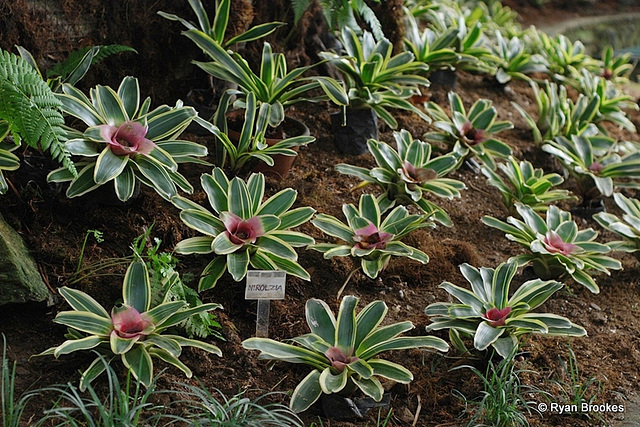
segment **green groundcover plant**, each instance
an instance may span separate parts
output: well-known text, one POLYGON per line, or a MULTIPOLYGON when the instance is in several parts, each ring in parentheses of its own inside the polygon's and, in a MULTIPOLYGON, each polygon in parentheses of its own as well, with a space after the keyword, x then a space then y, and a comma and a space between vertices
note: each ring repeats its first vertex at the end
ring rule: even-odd
POLYGON ((585 336, 586 331, 566 318, 553 314, 532 312, 563 286, 561 282, 536 279, 525 282, 509 297, 510 284, 517 271, 518 266, 516 262, 501 263, 496 269, 482 267, 478 269, 466 263, 460 265, 460 272, 471 285, 471 290, 444 281, 440 286, 455 298, 459 302, 439 302, 429 305, 425 310, 426 314, 433 317, 426 331, 449 329, 452 343, 464 354, 468 351, 461 338, 472 336, 474 349, 482 351, 491 346, 503 357, 507 358, 517 350, 521 336, 533 333, 570 336, 585 336))
MULTIPOLYGON (((59 312, 53 321, 68 326, 67 341, 58 346, 50 348, 39 354, 58 357, 77 351, 85 351, 95 349, 105 356, 109 364, 118 357, 134 377, 147 387, 152 383, 154 367, 152 359, 156 358, 180 369, 189 378, 192 374, 191 370, 178 359, 184 346, 195 347, 220 356, 221 352, 219 348, 209 343, 163 332, 196 314, 220 308, 220 304, 208 303, 191 307, 184 301, 171 301, 152 306, 151 288, 148 270, 144 262, 139 259, 130 264, 124 278, 122 290, 122 302, 116 304, 109 313, 93 298, 84 292, 63 286, 58 290, 73 310, 59 312)), ((85 390, 90 383, 107 368, 98 356, 82 374, 80 385, 80 390, 85 390)))
POLYGON ((259 359, 277 360, 308 365, 314 368, 298 385, 293 392, 290 407, 296 412, 301 412, 309 408, 323 394, 341 393, 349 395, 358 390, 377 401, 382 400, 384 388, 378 377, 401 383, 409 383, 413 378, 413 374, 401 365, 379 358, 379 354, 386 351, 417 348, 430 348, 444 352, 448 351, 448 345, 440 338, 428 336, 410 336, 402 337, 398 335, 415 328, 410 320, 385 326, 380 326, 389 309, 383 301, 375 301, 367 305, 356 315, 355 309, 358 303, 358 297, 348 295, 343 298, 336 318, 330 308, 324 301, 317 299, 309 299, 305 306, 305 314, 310 333, 291 339, 292 344, 281 342, 266 338, 250 338, 242 342, 245 349, 261 351, 259 359))
POLYGON ((84 158, 76 163, 80 172, 75 176, 64 167, 53 171, 46 178, 51 182, 71 182, 66 193, 69 198, 80 196, 110 182, 114 185, 115 193, 121 201, 131 199, 138 181, 152 188, 165 199, 169 199, 177 194, 177 188, 189 193, 193 191, 193 187, 178 171, 178 163, 189 162, 206 163, 195 159, 207 155, 207 148, 197 143, 177 139, 197 114, 193 108, 184 106, 179 102, 173 107, 162 105, 150 111, 151 98, 146 98, 141 104, 139 84, 135 77, 125 77, 116 91, 108 86, 99 85, 92 89, 89 97, 73 86, 66 84, 62 85, 63 94, 58 94, 64 112, 82 121, 87 127, 84 131, 68 130, 70 138, 65 144, 66 149, 73 154, 84 158))
POLYGON ((516 242, 529 249, 530 253, 521 254, 510 258, 509 261, 517 262, 521 266, 532 263, 534 271, 541 279, 565 279, 570 277, 593 293, 599 293, 599 289, 594 279, 591 275, 594 271, 610 274, 609 269, 617 270, 622 269, 621 262, 606 255, 612 250, 609 246, 595 241, 599 233, 591 228, 580 230, 576 222, 571 219, 571 214, 560 209, 555 206, 550 206, 544 219, 530 207, 517 202, 516 209, 522 220, 510 216, 506 223, 490 216, 483 216, 482 221, 487 225, 505 232, 508 239, 516 242))
POLYGON ((174 250, 181 254, 214 254, 213 258, 203 271, 199 284, 200 291, 214 287, 221 276, 228 271, 236 282, 242 280, 246 275, 249 266, 263 270, 282 270, 292 275, 310 281, 309 273, 297 263, 298 255, 293 248, 306 246, 314 243, 314 239, 303 233, 290 230, 310 220, 316 210, 310 207, 302 207, 290 209, 296 200, 297 192, 290 188, 284 189, 264 201, 265 179, 261 173, 253 174, 245 181, 238 177, 229 180, 220 168, 215 168, 211 174, 202 174, 201 183, 213 212, 181 196, 176 197, 171 201, 181 210, 180 217, 186 225, 205 235, 188 238, 178 242, 174 250))
MULTIPOLYGON (((22 142, 33 148, 48 152, 54 160, 59 161, 67 172, 72 176, 76 175, 77 171, 71 159, 71 155, 64 145, 67 135, 64 129, 64 119, 62 113, 62 104, 32 64, 18 56, 0 49, 0 104, 1 142, 10 131, 13 138, 13 144, 20 146, 22 142)), ((10 148, 2 146, 0 169, 11 170, 16 169, 16 160, 10 152, 10 148)), ((4 193, 6 184, 0 174, 0 193, 4 193)))

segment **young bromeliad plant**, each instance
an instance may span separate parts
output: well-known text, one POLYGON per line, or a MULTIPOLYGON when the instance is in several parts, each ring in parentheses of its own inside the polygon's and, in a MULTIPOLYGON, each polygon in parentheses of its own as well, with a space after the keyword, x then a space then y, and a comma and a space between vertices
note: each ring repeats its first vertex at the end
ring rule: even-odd
POLYGON ((325 260, 335 256, 349 256, 360 260, 360 265, 349 274, 339 293, 340 294, 354 273, 360 268, 370 278, 375 279, 388 264, 392 256, 403 256, 424 264, 428 262, 429 258, 425 253, 400 241, 405 236, 416 229, 433 226, 424 216, 410 214, 404 206, 398 206, 389 212, 383 220, 382 216, 394 203, 385 198, 378 200, 371 194, 363 194, 360 198, 358 208, 352 204, 343 204, 342 210, 347 222, 346 224, 331 215, 325 214, 319 214, 311 222, 315 226, 328 235, 340 239, 342 243, 319 243, 309 247, 323 253, 325 260))
POLYGON ((636 128, 632 121, 627 117, 626 110, 638 110, 638 106, 631 95, 624 93, 616 87, 614 83, 583 68, 581 73, 572 85, 591 102, 596 98, 596 113, 592 120, 598 126, 602 133, 607 133, 606 129, 600 125, 603 122, 608 122, 632 132, 636 133, 636 128))
POLYGON ((338 105, 346 105, 349 101, 343 87, 335 79, 325 76, 304 77, 304 74, 317 64, 288 70, 286 58, 283 53, 274 53, 270 44, 265 42, 263 46, 259 73, 255 73, 249 66, 248 62, 239 54, 235 52, 230 53, 218 42, 203 32, 196 29, 190 29, 183 33, 207 54, 214 61, 208 62, 193 61, 197 66, 214 77, 237 85, 238 90, 231 90, 231 93, 240 97, 235 103, 242 107, 248 94, 253 94, 259 104, 266 104, 270 105, 268 121, 270 126, 276 127, 284 121, 286 107, 304 101, 330 100, 338 105), (315 89, 322 89, 324 96, 312 98, 306 94, 315 89))
POLYGON ((208 163, 195 159, 207 155, 207 148, 197 143, 177 139, 197 114, 193 108, 182 106, 180 102, 174 107, 163 105, 149 111, 151 101, 148 97, 140 105, 140 91, 137 79, 133 77, 125 77, 116 91, 107 86, 98 85, 90 91, 90 98, 73 86, 67 84, 63 85, 63 93, 58 95, 64 112, 79 119, 88 127, 82 132, 69 129, 70 138, 64 145, 72 154, 84 157, 77 164, 81 171, 74 177, 65 167, 52 171, 47 178, 50 182, 71 182, 66 193, 68 197, 80 196, 110 182, 114 185, 116 195, 123 202, 132 197, 137 181, 149 186, 165 199, 169 199, 177 194, 177 188, 189 193, 193 191, 193 187, 178 171, 178 163, 189 162, 208 163))
POLYGON ((215 15, 212 20, 205 8, 200 0, 188 0, 189 5, 197 17, 197 24, 175 15, 161 11, 157 13, 165 19, 179 22, 188 30, 197 30, 201 31, 224 48, 228 49, 235 44, 248 42, 257 40, 267 36, 285 23, 275 22, 265 23, 253 26, 248 30, 232 37, 228 38, 226 33, 228 27, 232 0, 216 0, 215 5, 215 15))
POLYGON ((543 146, 543 150, 555 156, 560 162, 569 175, 574 177, 585 200, 593 198, 599 193, 607 197, 611 196, 616 188, 640 188, 639 184, 627 178, 640 178, 640 152, 636 150, 626 151, 624 145, 616 143, 613 139, 599 135, 590 137, 584 136, 572 136, 571 139, 560 136, 546 142, 543 146))
POLYGON ((425 133, 425 138, 430 141, 445 143, 452 148, 453 152, 459 159, 459 165, 470 156, 477 156, 488 168, 496 169, 495 157, 507 159, 511 154, 511 149, 507 144, 494 138, 495 133, 514 128, 510 121, 497 121, 498 113, 490 100, 478 99, 471 107, 467 114, 462 100, 459 95, 452 91, 448 95, 451 113, 451 118, 444 109, 431 100, 426 106, 427 112, 436 120, 433 124, 439 131, 425 133))
POLYGON ((600 212, 593 215, 593 219, 604 228, 620 236, 623 240, 608 242, 607 244, 614 250, 619 250, 633 254, 640 259, 640 200, 627 197, 620 193, 614 193, 613 197, 616 204, 623 212, 622 218, 608 212, 600 212))
POLYGON ((463 353, 468 353, 462 338, 469 336, 473 338, 473 345, 476 350, 483 351, 491 346, 499 354, 505 358, 516 353, 521 336, 533 333, 568 336, 585 336, 586 331, 566 318, 555 314, 532 312, 564 285, 558 281, 536 279, 525 282, 509 297, 510 286, 518 267, 516 262, 501 263, 496 269, 482 267, 478 269, 466 263, 460 265, 460 271, 471 286, 471 290, 444 281, 439 287, 444 289, 459 302, 439 302, 431 304, 425 309, 425 313, 431 317, 432 323, 427 326, 426 331, 448 329, 452 344, 463 353))
POLYGON ((532 131, 534 141, 537 145, 541 145, 545 142, 558 136, 564 136, 568 138, 574 136, 594 136, 598 133, 598 129, 594 121, 597 113, 599 98, 589 98, 581 93, 575 102, 568 96, 566 86, 545 80, 543 90, 537 83, 532 81, 531 84, 538 110, 537 120, 533 118, 528 112, 515 102, 511 104, 523 117, 532 131))
POLYGON ((561 184, 564 180, 558 173, 545 174, 541 168, 534 168, 529 161, 520 161, 510 156, 506 163, 501 163, 497 166, 505 176, 506 180, 496 172, 487 167, 482 167, 482 172, 487 178, 489 184, 497 188, 501 193, 504 205, 512 215, 517 213, 514 203, 518 202, 529 206, 536 212, 547 210, 549 204, 564 200, 575 200, 568 190, 553 188, 561 184))
MULTIPOLYGON (((50 348, 39 354, 58 357, 69 353, 94 349, 106 357, 108 364, 119 358, 127 369, 145 386, 149 387, 152 381, 154 368, 152 359, 156 358, 176 367, 185 373, 186 377, 191 377, 192 371, 178 359, 184 346, 195 347, 220 356, 220 349, 213 344, 163 332, 196 314, 220 308, 220 304, 208 303, 190 308, 185 301, 176 301, 164 302, 154 306, 152 302, 149 274, 145 263, 138 259, 130 264, 124 278, 122 292, 122 302, 116 305, 109 312, 93 298, 84 292, 66 287, 59 288, 60 293, 71 307, 71 311, 58 312, 54 322, 68 326, 67 341, 58 346, 50 348)), ((85 390, 90 383, 106 369, 106 365, 102 363, 102 359, 98 356, 82 374, 80 385, 80 390, 85 390)))
POLYGON ((310 220, 316 210, 310 207, 302 207, 290 209, 297 197, 297 192, 290 188, 284 189, 264 201, 265 179, 261 173, 252 174, 245 183, 239 176, 229 180, 220 168, 215 168, 211 174, 202 174, 201 183, 213 211, 180 196, 174 197, 171 201, 181 210, 180 217, 185 224, 204 235, 188 238, 177 243, 175 251, 181 254, 213 254, 213 258, 203 271, 199 283, 199 291, 212 288, 227 270, 236 282, 242 280, 246 275, 249 266, 262 270, 282 270, 292 275, 307 280, 311 279, 308 272, 298 264, 294 248, 306 246, 315 243, 314 239, 303 233, 290 230, 310 220))
POLYGON ((198 117, 194 120, 214 135, 220 141, 222 150, 218 157, 218 164, 234 175, 248 168, 253 161, 259 160, 270 166, 274 166, 274 156, 296 156, 298 148, 315 141, 314 137, 307 135, 300 135, 282 139, 271 145, 266 142, 270 113, 272 106, 267 103, 259 103, 253 93, 249 93, 245 98, 244 118, 242 122, 242 128, 238 141, 232 141, 228 134, 229 129, 227 113, 231 98, 227 91, 221 98, 212 123, 198 117))
POLYGON ((496 80, 501 84, 506 84, 514 78, 529 81, 531 81, 530 74, 537 73, 543 73, 547 71, 547 67, 544 59, 541 55, 530 52, 526 43, 524 43, 522 35, 513 37, 506 39, 498 29, 494 33, 495 40, 493 46, 493 53, 498 59, 497 65, 496 80))
POLYGON ((635 67, 631 60, 631 53, 629 52, 619 55, 615 53, 613 47, 607 46, 603 51, 600 66, 601 64, 601 69, 599 75, 606 80, 610 81, 619 86, 629 83, 629 76, 635 67))
POLYGON ((352 175, 362 179, 360 186, 375 184, 383 190, 383 196, 402 205, 415 204, 424 212, 426 216, 448 226, 452 225, 450 218, 444 210, 426 198, 429 193, 449 199, 460 196, 460 191, 466 188, 463 182, 445 176, 456 168, 458 159, 452 154, 431 158, 432 148, 430 144, 413 138, 409 132, 404 129, 399 132, 394 132, 394 136, 398 149, 397 151, 384 142, 371 139, 366 143, 376 162, 377 167, 371 169, 345 164, 337 164, 335 169, 342 173, 352 175))
POLYGON ((243 348, 260 351, 259 359, 278 360, 309 365, 314 369, 298 384, 293 393, 289 407, 296 412, 305 411, 324 394, 340 393, 348 396, 358 390, 377 401, 383 398, 384 389, 378 377, 406 384, 413 380, 411 372, 401 365, 379 358, 380 353, 393 350, 420 348, 430 348, 444 352, 448 351, 448 345, 440 338, 429 336, 399 336, 403 333, 414 328, 410 320, 385 326, 380 326, 388 310, 386 304, 380 300, 370 303, 356 315, 357 296, 345 296, 341 302, 337 318, 325 302, 317 299, 309 299, 305 306, 306 320, 311 332, 291 339, 292 345, 265 338, 249 338, 243 342, 243 348))
POLYGON ((421 29, 420 20, 409 13, 405 17, 405 24, 407 28, 404 41, 405 49, 413 54, 416 61, 424 63, 429 66, 429 72, 442 69, 447 70, 455 70, 455 66, 462 58, 452 49, 457 38, 458 32, 456 28, 450 28, 442 33, 438 33, 429 27, 421 29))
POLYGON ((416 61, 413 54, 407 51, 393 56, 393 44, 385 38, 375 41, 373 35, 366 31, 359 37, 350 27, 344 27, 340 35, 341 42, 347 54, 343 55, 333 52, 320 52, 320 57, 330 62, 342 73, 348 94, 348 108, 359 109, 371 108, 391 129, 396 129, 399 124, 387 108, 395 108, 411 111, 430 121, 429 117, 408 100, 411 96, 420 94, 419 86, 429 87, 429 80, 421 74, 428 72, 428 64, 416 61))
POLYGON ((612 250, 610 246, 596 242, 598 233, 591 228, 579 230, 576 222, 571 219, 571 214, 551 205, 544 219, 530 207, 516 202, 516 209, 522 220, 510 217, 504 222, 489 216, 482 217, 483 223, 506 233, 507 238, 529 249, 531 253, 521 254, 510 258, 509 262, 514 262, 521 266, 531 263, 536 275, 542 279, 554 279, 563 280, 570 277, 593 293, 599 293, 599 288, 591 274, 596 271, 610 274, 609 270, 623 269, 620 261, 606 255, 612 250))
POLYGON ((572 42, 569 38, 562 34, 553 37, 539 30, 534 32, 534 37, 532 41, 532 46, 534 50, 545 58, 552 79, 560 83, 564 83, 573 79, 578 78, 583 69, 590 71, 597 71, 599 67, 598 61, 587 54, 584 44, 580 41, 572 42))

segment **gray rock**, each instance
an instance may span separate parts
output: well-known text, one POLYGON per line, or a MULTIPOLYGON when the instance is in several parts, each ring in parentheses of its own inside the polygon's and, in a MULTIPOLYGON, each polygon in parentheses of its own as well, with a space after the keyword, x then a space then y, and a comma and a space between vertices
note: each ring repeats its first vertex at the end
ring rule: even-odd
POLYGON ((29 301, 41 302, 49 298, 49 291, 42 279, 35 262, 31 256, 22 239, 14 229, 5 222, 4 218, 0 214, 0 305, 11 303, 23 303, 29 301))

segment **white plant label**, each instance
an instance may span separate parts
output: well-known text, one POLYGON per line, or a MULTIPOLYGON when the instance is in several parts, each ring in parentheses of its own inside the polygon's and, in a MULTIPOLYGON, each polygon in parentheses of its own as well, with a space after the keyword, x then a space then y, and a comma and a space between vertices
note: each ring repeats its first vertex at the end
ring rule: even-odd
POLYGON ((245 299, 250 300, 271 300, 284 299, 285 295, 286 272, 282 271, 262 270, 247 271, 245 293, 245 299))

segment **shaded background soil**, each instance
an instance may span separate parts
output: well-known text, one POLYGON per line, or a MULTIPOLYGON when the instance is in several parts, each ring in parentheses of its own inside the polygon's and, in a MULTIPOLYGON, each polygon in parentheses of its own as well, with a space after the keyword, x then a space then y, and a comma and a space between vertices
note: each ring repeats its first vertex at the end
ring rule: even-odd
MULTIPOLYGON (((1 199, 0 212, 25 240, 52 291, 64 284, 75 268, 86 231, 93 228, 104 232, 104 243, 90 243, 85 252, 85 263, 129 254, 132 240, 153 225, 151 237, 162 239, 162 249, 171 250, 178 241, 195 234, 181 222, 175 208, 145 187, 138 199, 125 207, 101 205, 91 196, 68 200, 61 189, 46 183, 46 173, 54 166, 36 153, 22 152, 22 168, 8 175, 14 189, 1 199)), ((0 1, 0 9, 7 17, 0 27, 3 49, 17 43, 29 48, 40 61, 51 61, 75 43, 119 43, 133 45, 140 54, 111 59, 95 69, 83 84, 117 84, 125 73, 136 75, 155 103, 171 103, 207 80, 189 62, 200 54, 179 33, 180 29, 156 16, 157 9, 184 15, 185 8, 169 1, 149 2, 122 1, 107 11, 95 1, 82 2, 81 11, 69 7, 81 2, 50 2, 67 16, 95 19, 96 27, 76 38, 32 30, 39 25, 52 25, 31 2, 21 1, 0 1)), ((360 297, 362 305, 381 298, 390 306, 387 322, 409 320, 416 324, 413 334, 422 334, 429 321, 423 310, 429 303, 446 300, 449 296, 437 287, 443 280, 466 286, 457 266, 461 263, 492 267, 523 250, 480 222, 483 214, 505 219, 508 214, 497 191, 475 172, 464 167, 452 175, 468 185, 461 198, 450 201, 433 199, 450 213, 454 226, 414 232, 404 240, 429 254, 430 262, 423 266, 411 261, 394 259, 376 281, 356 273, 345 292, 360 297)), ((589 390, 597 403, 630 405, 639 390, 640 286, 638 261, 630 256, 617 254, 625 269, 597 279, 602 292, 597 296, 571 283, 543 306, 542 310, 563 315, 586 328, 589 338, 573 339, 570 344, 578 360, 582 382, 594 376, 602 385, 589 390)), ((277 363, 271 370, 239 343, 255 333, 256 302, 244 301, 243 286, 224 276, 215 289, 202 293, 202 300, 221 303, 225 310, 217 313, 225 341, 216 341, 224 353, 222 358, 186 349, 182 359, 203 383, 231 395, 243 389, 292 390, 308 371, 305 367, 277 363)), ((454 350, 445 356, 415 349, 389 354, 388 358, 411 369, 416 379, 408 386, 392 385, 392 425, 465 425, 465 407, 454 391, 474 399, 480 392, 480 382, 467 370, 450 371, 454 367, 470 363, 484 370, 484 361, 458 357, 454 350)), ((342 203, 355 203, 363 190, 352 191, 359 181, 336 172, 333 165, 344 162, 370 167, 375 165, 370 155, 351 157, 338 154, 332 141, 328 106, 303 104, 289 110, 291 115, 306 122, 317 141, 302 149, 287 180, 267 179, 269 195, 289 186, 298 191, 297 204, 340 217, 342 203)), ((74 355, 55 360, 51 357, 33 358, 29 357, 63 341, 64 328, 51 322, 58 311, 66 308, 57 296, 52 306, 34 303, 0 308, 0 331, 7 336, 9 358, 18 362, 18 391, 78 380, 78 369, 89 364, 90 355, 74 355)), ((306 333, 303 302, 312 297, 323 299, 337 310, 336 294, 354 263, 346 259, 324 260, 319 252, 300 251, 300 264, 311 273, 311 282, 288 278, 286 300, 271 302, 271 338, 284 339, 306 333)), ((527 159, 548 172, 560 172, 560 166, 533 144, 529 129, 510 103, 514 101, 535 113, 531 89, 524 82, 514 82, 505 90, 484 77, 459 72, 456 90, 468 106, 478 98, 492 99, 502 119, 513 121, 516 128, 501 135, 519 158, 527 159)), ((518 367, 537 371, 523 379, 550 393, 552 401, 560 402, 562 393, 553 380, 570 384, 560 361, 569 359, 568 339, 534 337, 525 343, 518 367)), ((518 11, 524 24, 540 24, 581 15, 615 13, 640 7, 620 2, 551 2, 539 9, 513 1, 503 2, 518 11)), ((314 60, 307 50, 317 29, 311 14, 300 28, 281 38, 290 58, 299 65, 314 60)), ((585 415, 564 415, 530 416, 532 425, 584 426, 619 422, 626 414, 585 415)), ((76 285, 110 307, 120 294, 121 276, 92 278, 76 285)), ((233 22, 250 24, 255 17, 288 16, 282 1, 256 2, 248 16, 233 22)), ((414 115, 398 113, 399 125, 419 138, 430 127, 414 115)), ((203 203, 205 196, 198 184, 200 174, 210 170, 201 166, 186 166, 183 173, 197 187, 192 199, 203 203)), ((181 274, 199 274, 207 259, 183 256, 178 267, 181 274)), ((172 388, 176 382, 190 382, 174 370, 167 370, 158 381, 161 388, 172 388)), ((424 95, 443 105, 446 101, 446 89, 431 87, 424 95)), ((318 404, 302 416, 307 425, 324 416, 318 404)), ((325 426, 364 426, 369 419, 353 423, 323 419, 325 426)), ((309 223, 300 229, 321 241, 326 238, 309 223)), ((31 402, 30 414, 47 408, 50 401, 31 402)), ((184 136, 208 145, 213 152, 212 139, 190 134, 184 136)), ((590 218, 577 218, 581 226, 599 228, 590 218)), ((610 129, 619 138, 638 140, 638 136, 610 129)), ((393 142, 391 130, 382 128, 381 140, 393 142)), ((600 241, 614 240, 614 236, 600 229, 600 241)), ((521 282, 532 278, 526 269, 515 279, 521 282)), ((640 114, 628 111, 633 122, 640 127, 640 114)), ((607 210, 618 212, 608 200, 607 210)))

